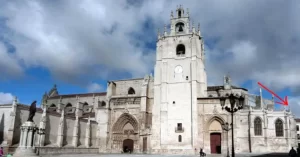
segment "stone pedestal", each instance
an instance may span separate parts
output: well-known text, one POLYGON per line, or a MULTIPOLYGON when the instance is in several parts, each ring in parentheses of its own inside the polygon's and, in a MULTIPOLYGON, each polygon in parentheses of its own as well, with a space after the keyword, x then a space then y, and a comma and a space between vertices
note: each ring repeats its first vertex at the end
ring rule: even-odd
POLYGON ((37 126, 32 122, 26 121, 21 127, 21 132, 19 146, 16 151, 13 155, 15 157, 38 157, 35 152, 34 143, 36 136, 37 126))

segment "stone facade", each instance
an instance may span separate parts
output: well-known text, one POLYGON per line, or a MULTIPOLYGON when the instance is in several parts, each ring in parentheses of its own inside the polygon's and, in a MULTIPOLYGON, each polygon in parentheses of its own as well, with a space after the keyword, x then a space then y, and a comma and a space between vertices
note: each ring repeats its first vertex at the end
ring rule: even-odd
POLYGON ((298 147, 300 147, 300 120, 298 117, 296 120, 295 118, 296 124, 297 137, 298 147))
MULTIPOLYGON (((246 95, 244 108, 234 114, 233 123, 235 148, 237 153, 259 152, 287 152, 291 146, 296 146, 296 122, 290 110, 274 111, 274 101, 265 99, 266 104, 262 103, 263 99, 258 96, 254 103, 257 106, 250 106, 247 89, 234 86, 225 78, 223 86, 207 86, 207 81, 205 65, 204 45, 199 26, 197 32, 194 25, 190 25, 189 12, 180 6, 175 13, 171 13, 171 19, 170 32, 165 29, 163 34, 158 34, 155 75, 147 75, 143 78, 107 81, 107 91, 102 93, 95 93, 60 95, 56 85, 42 97, 42 108, 36 118, 40 128, 44 128, 49 131, 39 137, 43 142, 39 142, 41 151, 48 147, 57 147, 61 152, 62 148, 74 147, 97 148, 99 153, 119 153, 130 150, 134 153, 165 154, 198 154, 200 147, 207 153, 219 153, 226 154, 231 145, 231 131, 227 132, 222 128, 222 124, 233 122, 231 116, 220 106, 220 97, 227 93, 233 93, 239 95, 246 95)), ((19 136, 17 131, 10 135, 7 141, 12 140, 14 136, 19 136)), ((19 111, 11 111, 18 115, 19 111)), ((10 120, 15 121, 13 115, 10 120)), ((8 143, 12 145, 18 141, 8 143)), ((16 124, 13 129, 18 129, 16 124)))

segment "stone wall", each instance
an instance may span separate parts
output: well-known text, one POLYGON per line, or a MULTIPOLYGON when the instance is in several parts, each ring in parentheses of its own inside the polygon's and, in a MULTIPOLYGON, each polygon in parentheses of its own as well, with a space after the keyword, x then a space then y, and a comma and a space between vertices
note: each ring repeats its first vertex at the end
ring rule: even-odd
MULTIPOLYGON (((249 153, 250 151, 253 153, 280 152, 285 152, 293 146, 295 147, 297 145, 296 136, 295 121, 290 111, 271 111, 263 109, 264 108, 253 110, 251 106, 249 109, 244 109, 239 111, 235 113, 234 118, 234 135, 235 149, 236 153, 249 153), (284 130, 284 137, 276 137, 275 132, 275 121, 280 118, 283 122, 284 130), (254 135, 254 119, 258 117, 262 120, 262 135, 254 135)), ((208 130, 213 121, 217 121, 221 124, 225 122, 231 123, 231 119, 229 114, 224 110, 222 110, 218 98, 204 98, 198 101, 199 120, 198 124, 199 128, 199 147, 203 147, 205 152, 211 152, 210 143, 210 130, 208 130)), ((222 141, 221 145, 222 153, 226 153, 227 146, 231 147, 231 139, 232 135, 230 130, 228 133, 228 141, 226 135, 227 132, 220 130, 222 131, 218 131, 223 135, 221 137, 222 141)), ((215 130, 214 132, 219 132, 215 130)))
MULTIPOLYGON (((40 128, 41 127, 45 129, 45 135, 37 135, 37 137, 44 136, 43 140, 38 140, 41 138, 36 138, 35 144, 38 147, 40 141, 42 146, 46 148, 41 148, 41 152, 46 153, 51 151, 54 146, 58 151, 69 152, 95 152, 95 150, 89 149, 81 149, 77 151, 74 148, 74 142, 76 135, 74 131, 76 127, 75 128, 76 117, 72 114, 65 114, 65 116, 61 115, 65 112, 59 113, 49 110, 43 110, 38 107, 36 113, 33 119, 34 123, 40 128), (66 147, 72 147, 73 149, 69 149, 67 150, 58 148, 60 145, 60 141, 62 141, 61 148, 66 147), (62 134, 60 133, 60 129, 62 129, 62 134), (60 135, 62 135, 62 139, 60 139, 60 135), (51 149, 48 148, 52 147, 51 149)), ((9 124, 4 124, 7 126, 13 126, 13 129, 9 129, 4 133, 8 135, 5 139, 8 143, 9 148, 6 150, 13 151, 18 146, 20 137, 20 127, 23 123, 27 121, 29 113, 29 106, 20 104, 16 104, 14 105, 6 105, 8 116, 9 114, 8 120, 9 124)), ((78 146, 75 146, 75 148, 97 148, 97 128, 98 124, 96 121, 84 119, 84 117, 79 118, 78 135, 78 146)), ((88 117, 92 117, 96 114, 90 113, 88 117)), ((4 129, 8 129, 5 126, 4 129)), ((0 110, 1 111, 5 110, 0 110)))
POLYGON ((7 133, 11 123, 10 122, 10 114, 12 110, 12 105, 10 104, 3 104, 5 105, 0 105, 0 146, 3 142, 4 145, 6 143, 5 139, 7 138, 7 133))
POLYGON ((56 145, 57 135, 59 134, 57 134, 60 118, 60 114, 56 113, 48 113, 46 116, 46 123, 45 132, 46 130, 45 135, 45 144, 43 145, 56 145))
POLYGON ((135 92, 136 93, 132 95, 141 95, 141 87, 143 82, 143 78, 141 78, 139 79, 122 80, 112 81, 114 82, 116 87, 115 89, 115 93, 112 94, 112 96, 127 96, 128 94, 128 92, 129 88, 133 88, 135 92))

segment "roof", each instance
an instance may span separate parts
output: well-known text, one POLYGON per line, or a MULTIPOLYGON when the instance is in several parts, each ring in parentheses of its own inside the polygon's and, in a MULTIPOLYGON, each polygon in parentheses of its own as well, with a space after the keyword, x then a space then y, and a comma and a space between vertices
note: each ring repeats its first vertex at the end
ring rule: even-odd
MULTIPOLYGON (((224 86, 208 86, 207 89, 209 91, 215 91, 219 89, 224 89, 224 86)), ((231 86, 233 90, 234 89, 243 89, 241 90, 249 91, 247 89, 235 86, 231 86)))
POLYGON ((99 96, 106 96, 106 92, 99 92, 95 93, 86 93, 72 94, 58 95, 53 96, 48 98, 49 99, 66 98, 75 97, 77 96, 82 97, 99 96))
MULTIPOLYGON (((80 121, 86 121, 87 123, 87 119, 82 119, 85 118, 89 118, 87 117, 94 118, 95 118, 95 112, 90 112, 88 113, 83 113, 82 117, 80 117, 80 121)), ((47 114, 51 115, 52 116, 60 117, 61 115, 62 114, 55 111, 47 110, 47 114)), ((17 107, 22 110, 29 110, 30 106, 31 105, 17 104, 17 107)), ((68 118, 75 120, 76 118, 75 113, 70 113, 72 114, 66 114, 65 117, 68 118)), ((43 113, 43 109, 37 107, 36 110, 37 113, 43 113)), ((91 122, 93 122, 92 120, 91 122)))
POLYGON ((300 122, 300 118, 295 118, 296 123, 297 122, 300 122))
POLYGON ((132 78, 130 79, 124 79, 114 80, 110 80, 107 82, 112 82, 125 81, 131 81, 138 80, 142 80, 145 78, 132 78))

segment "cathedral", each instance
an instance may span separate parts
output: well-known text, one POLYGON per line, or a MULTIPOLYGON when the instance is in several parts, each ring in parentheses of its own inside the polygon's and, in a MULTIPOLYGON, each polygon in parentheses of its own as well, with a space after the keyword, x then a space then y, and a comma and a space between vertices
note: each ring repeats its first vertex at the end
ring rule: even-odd
MULTIPOLYGON (((293 146, 297 146, 296 135, 296 122, 290 110, 274 110, 274 100, 269 100, 250 94, 247 89, 232 85, 230 77, 225 75, 223 85, 217 86, 208 86, 205 64, 204 42, 199 26, 196 30, 195 26, 190 24, 190 13, 181 6, 171 13, 170 28, 165 27, 163 33, 158 33, 156 48, 156 60, 154 70, 154 76, 150 75, 140 78, 107 81, 107 91, 100 93, 72 94, 62 95, 58 93, 58 87, 54 86, 50 91, 44 94, 41 107, 38 111, 35 121, 40 127, 45 129, 45 133, 38 142, 41 147, 54 148, 62 147, 69 148, 93 148, 100 153, 119 153, 124 152, 155 154, 198 154, 201 148, 206 154, 227 154, 231 148, 233 140, 236 153, 250 153, 287 152, 293 146), (237 103, 239 110, 232 116, 223 108, 232 104, 227 98, 223 104, 220 102, 230 95, 243 98, 237 103)), ((7 128, 8 133, 6 138, 9 145, 18 144, 18 132, 17 123, 7 128)), ((18 109, 25 113, 26 107, 14 101, 12 105, 13 112, 18 113, 18 109)), ((22 120, 22 116, 18 116, 22 120)))

